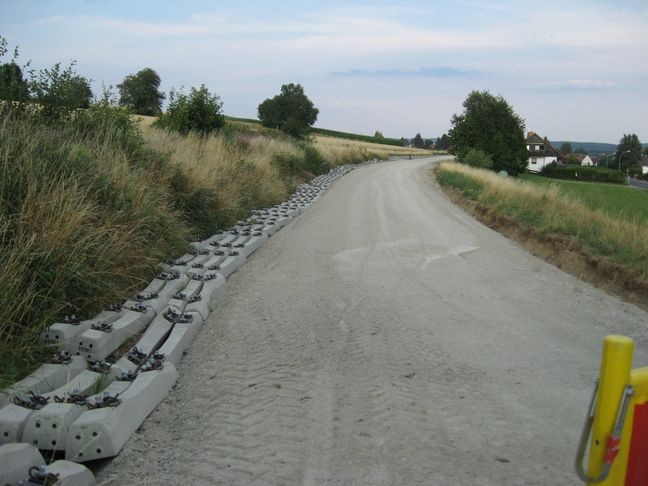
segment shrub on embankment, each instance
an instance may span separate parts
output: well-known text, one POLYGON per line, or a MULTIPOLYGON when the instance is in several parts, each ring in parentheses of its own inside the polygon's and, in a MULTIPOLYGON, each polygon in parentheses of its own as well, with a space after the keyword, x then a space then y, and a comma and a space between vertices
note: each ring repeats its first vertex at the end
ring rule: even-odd
POLYGON ((613 217, 600 210, 594 210, 560 192, 556 185, 540 186, 510 178, 504 178, 488 171, 476 169, 452 162, 443 162, 437 170, 437 179, 442 186, 451 187, 457 190, 470 200, 476 201, 485 213, 493 218, 504 216, 524 228, 533 230, 540 235, 557 235, 566 237, 565 247, 577 240, 590 256, 606 258, 619 265, 637 280, 634 285, 640 285, 644 293, 648 288, 648 226, 639 222, 613 217))
POLYGON ((35 344, 41 330, 68 312, 86 318, 138 289, 155 274, 157 263, 183 253, 190 238, 207 236, 245 216, 253 208, 274 204, 286 198, 295 184, 338 163, 320 154, 310 145, 285 138, 229 130, 215 136, 183 135, 153 128, 140 128, 125 111, 107 107, 95 107, 58 120, 54 123, 33 113, 6 113, 0 115, 0 387, 9 384, 35 366, 44 350, 35 344))

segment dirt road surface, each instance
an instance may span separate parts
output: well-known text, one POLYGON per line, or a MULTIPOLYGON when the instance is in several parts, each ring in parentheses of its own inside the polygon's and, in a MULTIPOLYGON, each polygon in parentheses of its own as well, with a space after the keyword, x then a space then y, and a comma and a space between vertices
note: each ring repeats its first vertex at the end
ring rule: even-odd
POLYGON ((579 485, 572 468, 577 441, 599 365, 601 342, 605 334, 622 333, 637 340, 636 365, 648 365, 647 313, 595 289, 532 256, 508 239, 480 224, 447 200, 435 186, 429 171, 436 159, 391 162, 357 170, 338 181, 311 209, 275 236, 233 277, 217 296, 217 308, 181 364, 179 384, 112 463, 98 473, 102 484, 289 485, 579 485))

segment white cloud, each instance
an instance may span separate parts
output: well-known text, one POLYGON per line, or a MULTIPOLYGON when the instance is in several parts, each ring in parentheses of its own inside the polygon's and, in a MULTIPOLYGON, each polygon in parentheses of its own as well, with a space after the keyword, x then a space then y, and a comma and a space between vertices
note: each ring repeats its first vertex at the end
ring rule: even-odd
POLYGON ((540 89, 551 90, 585 91, 596 90, 601 90, 614 88, 618 87, 617 83, 609 81, 603 80, 579 79, 572 79, 565 81, 553 81, 538 83, 535 86, 540 89))

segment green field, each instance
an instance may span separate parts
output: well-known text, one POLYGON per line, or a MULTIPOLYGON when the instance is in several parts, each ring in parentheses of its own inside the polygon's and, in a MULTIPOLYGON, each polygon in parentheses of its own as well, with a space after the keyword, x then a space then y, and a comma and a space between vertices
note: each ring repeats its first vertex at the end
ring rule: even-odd
POLYGON ((539 185, 555 184, 559 187, 561 192, 578 200, 593 209, 601 209, 612 215, 622 217, 626 219, 648 223, 648 191, 626 186, 603 183, 586 182, 552 179, 535 175, 526 174, 519 177, 520 179, 539 185))

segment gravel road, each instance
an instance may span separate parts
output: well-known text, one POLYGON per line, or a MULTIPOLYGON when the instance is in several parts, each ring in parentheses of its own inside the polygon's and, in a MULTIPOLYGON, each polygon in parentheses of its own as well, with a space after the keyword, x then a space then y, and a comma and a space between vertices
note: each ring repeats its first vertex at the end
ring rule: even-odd
POLYGON ((602 337, 610 333, 622 333, 637 340, 635 365, 648 365, 647 313, 608 295, 538 259, 454 206, 436 187, 429 170, 436 159, 390 162, 360 169, 340 179, 311 209, 276 235, 233 277, 217 296, 217 307, 181 364, 179 385, 148 419, 118 457, 97 474, 102 484, 263 485, 578 485, 572 466, 577 441, 598 369, 602 337))

